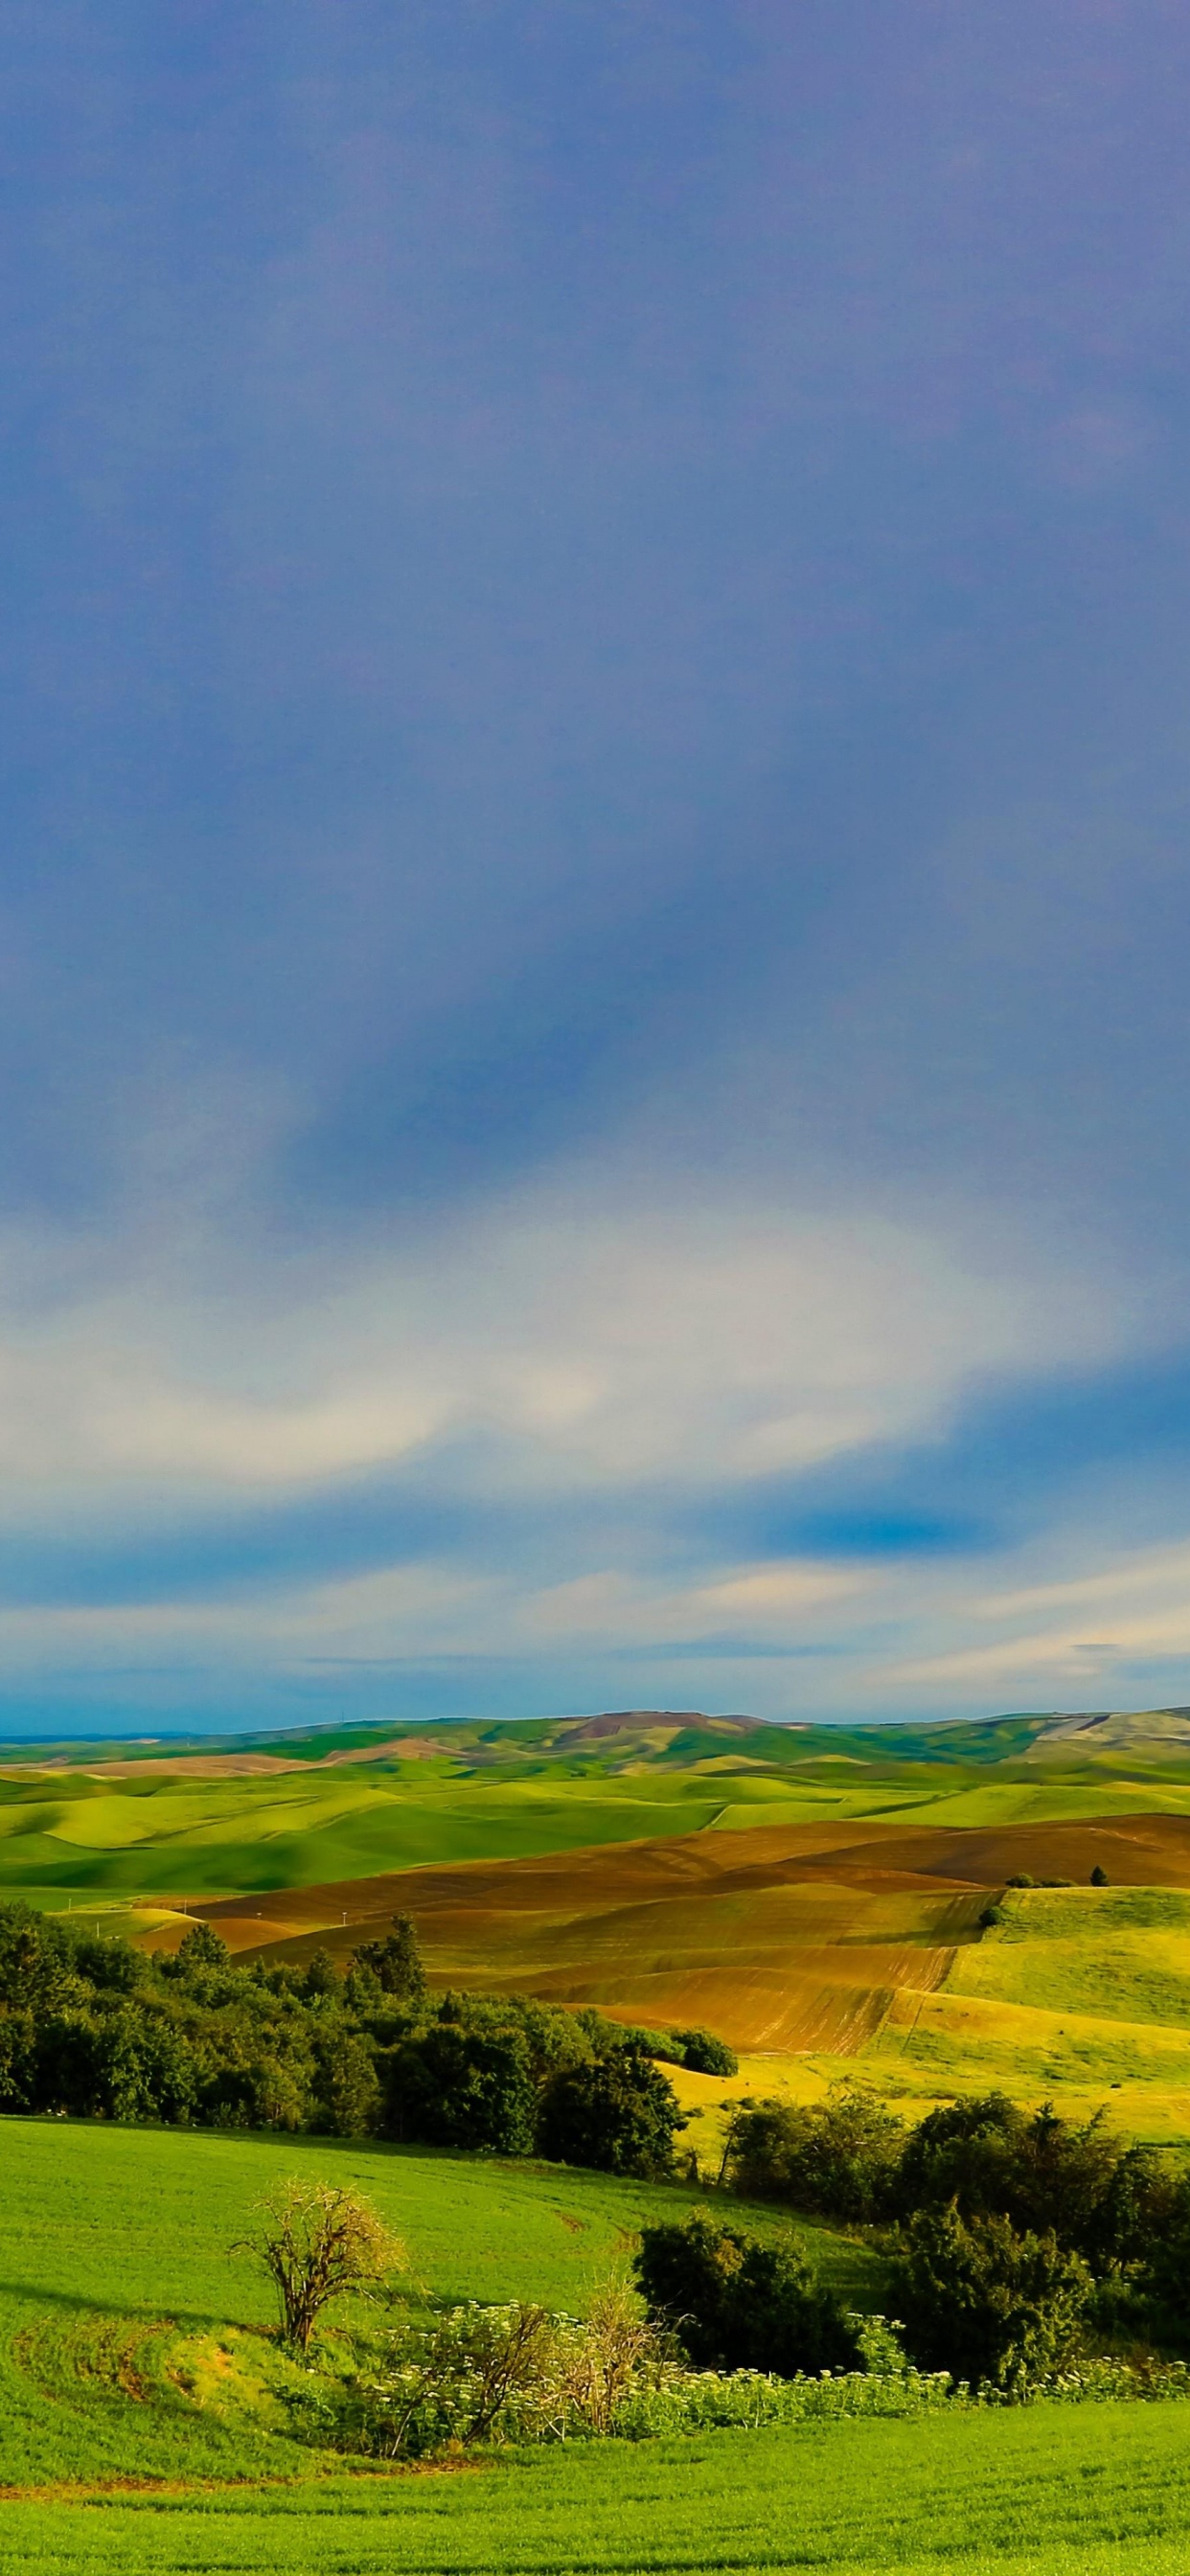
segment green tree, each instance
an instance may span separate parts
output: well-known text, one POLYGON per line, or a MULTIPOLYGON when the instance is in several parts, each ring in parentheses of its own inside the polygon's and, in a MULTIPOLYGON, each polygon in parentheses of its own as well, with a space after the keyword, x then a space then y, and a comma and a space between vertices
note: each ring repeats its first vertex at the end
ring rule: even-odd
POLYGON ((860 2087, 839 2086, 822 2105, 808 2106, 773 2100, 744 2106, 733 2118, 728 2135, 724 2169, 734 2188, 748 2197, 777 2198, 806 2212, 862 2222, 878 2218, 888 2209, 904 2137, 903 2124, 872 2095, 860 2087))
POLYGON ((469 2030, 456 2022, 441 2022, 399 2045, 392 2058, 385 2121, 387 2133, 398 2138, 465 2148, 493 2147, 509 2154, 529 2153, 533 2147, 537 2097, 524 2036, 513 2030, 469 2030))
POLYGON ((787 2376, 830 2369, 855 2369, 864 2366, 859 2336, 830 2291, 816 2283, 798 2249, 789 2241, 768 2245, 741 2230, 695 2213, 687 2221, 644 2227, 634 2269, 651 2320, 670 2328, 695 2368, 726 2370, 751 2369, 787 2376))
POLYGON ((1077 2254, 1060 2247, 1053 2233, 1017 2235, 1003 2216, 977 2218, 966 2224, 954 2204, 942 2211, 918 2213, 909 2229, 906 2250, 894 2276, 893 2297, 912 2359, 923 2369, 949 2371, 956 2379, 992 2385, 1009 2394, 1022 2394, 1032 2379, 1061 2367, 1077 2346, 1093 2286, 1090 2270, 1077 2254))
POLYGON ((336 2036, 322 2051, 317 2082, 319 2112, 331 2134, 347 2137, 363 2137, 372 2133, 378 2123, 381 2104, 381 2089, 376 2073, 373 2052, 362 2038, 349 2033, 336 2036))
POLYGON ((208 1922, 198 1920, 183 1937, 175 1954, 175 1968, 178 1975, 184 1977, 203 1972, 224 1969, 230 1964, 231 1954, 225 1941, 208 1922))
POLYGON ((391 1931, 383 1938, 358 1945, 353 1954, 354 1961, 374 1974, 384 1995, 407 2004, 417 2004, 425 1997, 426 1981, 415 1927, 411 1917, 401 1915, 394 1918, 391 1931))
POLYGON ((675 2137, 687 2124, 669 2081, 650 2059, 632 2048, 616 2048, 607 2056, 563 2070, 545 2088, 537 2126, 538 2152, 552 2160, 623 2175, 662 2176, 672 2173, 675 2137))
POLYGON ((710 2031, 697 2027, 692 2029, 676 2030, 672 2033, 673 2044, 681 2051, 681 2061, 689 2070, 721 2077, 733 2077, 738 2071, 738 2058, 727 2044, 710 2031))
POLYGON ((122 2122, 157 2121, 186 2124, 192 2114, 199 2091, 198 2068, 182 2033, 159 2014, 138 2013, 125 2007, 108 2016, 94 2033, 90 2051, 97 2104, 110 2117, 122 2122))
POLYGON ((1080 2126, 1067 2122, 1047 2103, 1031 2114, 999 2092, 943 2106, 928 2115, 907 2138, 896 2178, 896 2204, 903 2215, 954 2202, 963 2218, 1000 2213, 1018 2230, 1055 2233, 1059 2242, 1077 2249, 1097 2268, 1135 2259, 1166 2230, 1173 2183, 1152 2149, 1128 2144, 1109 2129, 1101 2111, 1080 2126))
POLYGON ((312 1954, 306 1965, 302 1981, 303 1993, 306 1999, 316 2001, 329 1998, 339 2000, 341 1993, 341 1987, 333 1956, 325 1946, 319 1946, 312 1954))

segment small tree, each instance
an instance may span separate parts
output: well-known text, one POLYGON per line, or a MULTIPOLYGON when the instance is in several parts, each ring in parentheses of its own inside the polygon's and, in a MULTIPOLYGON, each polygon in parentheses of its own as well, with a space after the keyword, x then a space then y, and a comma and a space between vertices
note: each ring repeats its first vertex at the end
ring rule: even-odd
POLYGON ((277 2288, 282 2314, 281 2339, 302 2355, 308 2350, 314 2326, 325 2306, 347 2292, 364 2293, 404 2262, 404 2250, 367 2202, 351 2191, 322 2184, 308 2185, 294 2179, 264 2208, 265 2231, 260 2241, 244 2240, 232 2250, 250 2252, 263 2267, 277 2288))
POLYGON ((425 1993, 425 1976, 415 1927, 408 1915, 394 1917, 391 1931, 384 1938, 360 1944, 353 1953, 355 1961, 374 1974, 384 1995, 408 2004, 420 2003, 425 1993))
POLYGON ((224 1939, 204 1920, 198 1920, 184 1935, 175 1954, 175 1971, 181 1978, 228 1968, 230 1962, 230 1952, 224 1939))

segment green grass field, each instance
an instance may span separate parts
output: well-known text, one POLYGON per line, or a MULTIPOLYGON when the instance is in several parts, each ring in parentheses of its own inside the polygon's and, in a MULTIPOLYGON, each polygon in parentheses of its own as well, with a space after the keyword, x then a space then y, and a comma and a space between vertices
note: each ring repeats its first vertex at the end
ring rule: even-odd
MULTIPOLYGON (((1182 2576, 1190 2561, 1190 2442, 1184 2406, 1111 2405, 933 2416, 910 2422, 851 2421, 642 2444, 573 2446, 417 2472, 345 2474, 343 2463, 300 2446, 268 2414, 245 2411, 243 2363, 269 2310, 263 2282, 226 2252, 275 2182, 291 2172, 332 2176, 362 2187, 405 2238, 421 2285, 446 2296, 530 2296, 578 2309, 597 2277, 623 2256, 643 2218, 689 2206, 690 2191, 500 2161, 299 2141, 4 2120, 0 2140, 7 2253, 0 2293, 0 2569, 4 2576, 229 2576, 286 2567, 295 2576, 378 2576, 381 2570, 528 2576, 823 2568, 835 2576, 956 2576, 1182 2576), (209 2356, 196 2403, 177 2368, 180 2351, 209 2356), (240 2356, 239 2402, 221 2405, 218 2363, 240 2356)), ((879 2303, 881 2272, 864 2247, 803 2227, 806 2250, 849 2299, 879 2303)))
POLYGON ((0 2568, 6 2576, 259 2576, 283 2566, 295 2576, 542 2576, 672 2576, 817 2570, 846 2576, 1183 2576, 1190 2561, 1190 2454, 1182 2409, 1109 2406, 883 2423, 849 2422, 797 2433, 719 2434, 681 2443, 594 2446, 487 2464, 480 2470, 379 2481, 334 2480, 319 2488, 140 2502, 10 2504, 0 2509, 0 2568))
MULTIPOLYGON (((177 2338, 262 2326, 272 2314, 268 2284, 228 2248, 253 2231, 260 2203, 290 2176, 325 2176, 363 2191, 406 2246, 414 2288, 452 2300, 528 2298, 580 2313, 595 2284, 622 2261, 645 2219, 684 2212, 698 2196, 686 2187, 629 2183, 580 2172, 376 2145, 9 2119, 0 2123, 0 2183, 10 2225, 0 2296, 0 2487, 97 2476, 229 2476, 307 2473, 310 2454, 275 2432, 263 2433, 239 2411, 230 2425, 184 2404, 168 2373, 177 2338), (128 2402, 129 2380, 148 2389, 145 2402, 128 2402)), ((867 2249, 819 2228, 796 2230, 817 2268, 853 2305, 879 2306, 882 2273, 867 2249)), ((749 2222, 767 2235, 779 2224, 771 2211, 753 2211, 749 2222)))

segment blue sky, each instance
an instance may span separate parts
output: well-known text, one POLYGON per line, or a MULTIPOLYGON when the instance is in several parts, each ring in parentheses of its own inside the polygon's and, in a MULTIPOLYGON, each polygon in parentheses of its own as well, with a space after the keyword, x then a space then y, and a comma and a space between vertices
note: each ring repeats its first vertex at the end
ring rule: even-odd
POLYGON ((1190 21, 1166 0, 814 1, 373 3, 57 0, 4 13, 0 253, 3 414, 0 1017, 0 1723, 8 1732, 688 1704, 824 1717, 1190 1701, 1190 1229, 1186 1155, 1190 936, 1190 21))

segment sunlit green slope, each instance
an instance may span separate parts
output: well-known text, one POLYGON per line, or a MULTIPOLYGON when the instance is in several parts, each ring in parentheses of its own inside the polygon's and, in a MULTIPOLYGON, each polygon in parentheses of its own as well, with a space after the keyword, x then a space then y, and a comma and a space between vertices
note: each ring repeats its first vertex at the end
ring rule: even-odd
POLYGON ((0 1891, 204 1896, 332 1883, 457 1860, 512 1858, 605 1843, 751 1826, 889 1820, 962 1828, 1148 1812, 1190 1813, 1190 1721, 1184 1712, 1092 1720, 1021 1717, 977 1725, 863 1729, 782 1728, 750 1720, 638 1712, 586 1720, 309 1733, 301 1737, 215 1739, 202 1748, 78 1748, 0 1765, 0 1891))

